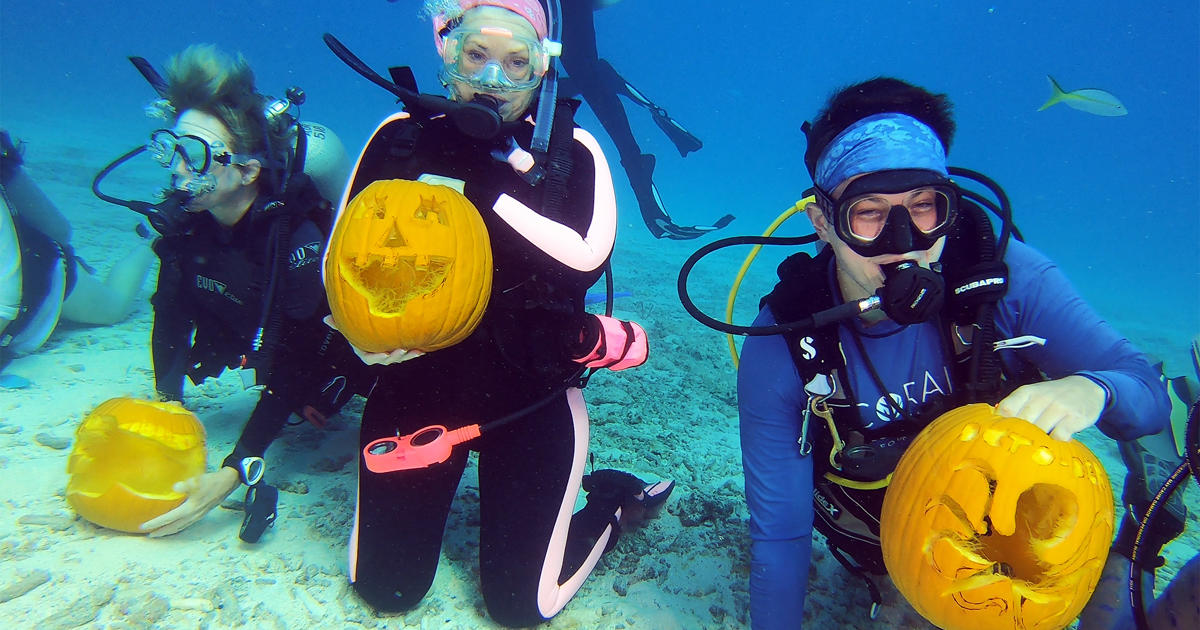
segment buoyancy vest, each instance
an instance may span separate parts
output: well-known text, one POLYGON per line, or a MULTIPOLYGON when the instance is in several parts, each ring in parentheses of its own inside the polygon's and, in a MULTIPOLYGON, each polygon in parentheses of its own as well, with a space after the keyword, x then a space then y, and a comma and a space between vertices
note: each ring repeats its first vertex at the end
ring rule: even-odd
MULTIPOLYGON (((942 332, 943 351, 952 359, 953 395, 875 430, 863 429, 854 394, 845 375, 846 365, 836 323, 811 331, 794 331, 782 334, 810 400, 802 421, 802 452, 811 448, 814 468, 814 527, 825 536, 832 554, 851 572, 863 577, 877 606, 881 601, 878 590, 864 572, 886 574, 879 543, 880 514, 887 480, 907 445, 928 422, 953 407, 971 402, 995 402, 1014 385, 1006 379, 993 347, 995 340, 994 309, 1007 290, 1007 266, 996 258, 996 245, 991 226, 981 207, 963 199, 958 217, 948 237, 938 266, 947 284, 947 300, 935 323, 942 332)), ((793 322, 836 305, 829 275, 832 251, 828 246, 815 257, 800 252, 785 259, 778 268, 779 283, 760 303, 760 307, 769 307, 777 323, 793 322)))
POLYGON ((539 214, 580 231, 586 230, 593 199, 591 159, 573 138, 574 113, 579 101, 559 99, 555 115, 543 180, 535 186, 496 156, 507 149, 509 139, 526 145, 534 128, 525 120, 503 123, 500 136, 486 140, 465 136, 447 116, 436 114, 397 119, 380 127, 364 148, 350 186, 351 198, 373 181, 392 179, 416 179, 426 173, 463 181, 463 193, 478 208, 487 227, 495 261, 492 292, 486 313, 475 332, 451 351, 464 351, 478 343, 494 345, 511 367, 539 380, 556 385, 579 366, 566 359, 558 340, 567 338, 566 331, 578 323, 574 316, 583 313, 583 296, 603 271, 572 272, 527 241, 489 209, 501 192, 538 209, 539 214))
POLYGON ((195 384, 218 374, 226 367, 255 367, 258 384, 262 384, 272 368, 272 358, 281 337, 285 318, 279 306, 278 292, 285 290, 284 277, 290 268, 317 263, 332 224, 331 204, 324 199, 305 174, 296 174, 285 197, 257 203, 228 236, 209 218, 197 218, 184 233, 161 238, 155 249, 164 265, 175 268, 174 278, 181 283, 177 290, 195 310, 195 339, 188 352, 189 375, 195 384), (313 222, 322 236, 316 251, 310 251, 312 244, 299 244, 295 249, 291 247, 294 229, 306 221, 313 222))

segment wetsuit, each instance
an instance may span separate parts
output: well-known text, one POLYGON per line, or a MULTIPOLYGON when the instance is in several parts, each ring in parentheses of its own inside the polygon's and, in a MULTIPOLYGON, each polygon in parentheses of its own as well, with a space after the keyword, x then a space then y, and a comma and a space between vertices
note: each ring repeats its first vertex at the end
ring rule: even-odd
MULTIPOLYGON (((224 462, 231 467, 244 456, 262 456, 292 412, 325 415, 333 414, 356 393, 367 393, 374 377, 353 354, 345 340, 320 320, 329 313, 320 276, 320 253, 326 238, 314 220, 293 209, 289 214, 290 233, 269 316, 262 317, 273 261, 273 226, 282 225, 278 218, 259 217, 262 203, 258 202, 232 229, 221 226, 207 213, 191 216, 183 232, 162 237, 154 246, 161 261, 157 290, 152 299, 154 315, 152 346, 157 391, 164 399, 181 400, 185 375, 197 384, 229 367, 254 367, 258 384, 266 386, 233 452, 224 462), (262 352, 253 352, 251 344, 263 323, 267 323, 262 352)), ((295 205, 324 203, 313 189, 307 187, 289 203, 295 205)))
MULTIPOLYGON (((754 629, 800 628, 808 576, 813 520, 813 457, 828 455, 815 452, 802 458, 797 443, 807 396, 789 350, 781 336, 748 337, 743 348, 738 380, 742 451, 752 540, 751 613, 754 629)), ((1114 439, 1130 439, 1162 430, 1153 423, 1169 417, 1169 402, 1155 372, 1145 357, 1084 302, 1055 265, 1041 254, 1016 240, 1010 241, 1005 259, 1011 274, 1008 292, 998 303, 995 318, 1000 339, 1032 334, 1046 339, 1046 345, 1002 352, 1006 374, 1024 374, 1035 368, 1052 380, 1079 373, 1104 384, 1112 395, 1097 427, 1114 439)), ((893 417, 863 362, 853 336, 857 336, 892 397, 913 413, 960 387, 952 379, 941 330, 934 322, 903 327, 888 320, 867 328, 857 320, 839 326, 838 335, 845 353, 847 390, 855 392, 863 427, 876 428, 893 417)), ((776 323, 768 307, 757 317, 756 326, 776 323)), ((840 303, 833 263, 826 273, 840 303)))
MULTIPOLYGON (((615 229, 615 203, 607 164, 594 138, 579 128, 566 141, 572 169, 556 211, 543 199, 550 181, 531 187, 508 165, 490 154, 503 143, 473 140, 461 134, 447 117, 413 120, 400 114, 384 122, 365 149, 350 191, 352 196, 374 180, 436 175, 464 181, 463 191, 480 212, 488 231, 495 266, 490 302, 478 328, 461 343, 385 369, 365 408, 360 439, 362 446, 382 437, 408 434, 433 423, 452 428, 493 420, 546 400, 517 419, 469 443, 479 454, 480 565, 483 596, 492 619, 509 626, 531 625, 555 615, 573 596, 612 536, 613 506, 586 508, 572 518, 588 447, 588 420, 580 389, 563 387, 578 367, 563 350, 568 337, 578 337, 586 289, 597 279, 611 251, 615 229)), ((360 464, 357 515, 351 544, 350 573, 355 590, 375 609, 393 611, 413 608, 433 583, 447 517, 469 454, 466 445, 456 448, 449 460, 428 468, 377 474, 360 464)), ((506 124, 504 134, 528 149, 533 125, 523 122, 506 124)), ((558 121, 550 151, 561 140, 558 121)))

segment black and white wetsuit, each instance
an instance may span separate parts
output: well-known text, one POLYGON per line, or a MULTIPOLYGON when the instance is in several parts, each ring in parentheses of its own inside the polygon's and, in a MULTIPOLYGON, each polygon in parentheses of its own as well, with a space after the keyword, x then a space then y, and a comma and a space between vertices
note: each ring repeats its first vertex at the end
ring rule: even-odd
MULTIPOLYGON (((467 138, 447 118, 411 119, 400 113, 382 123, 360 158, 347 199, 377 179, 417 179, 425 174, 458 180, 487 225, 494 259, 493 286, 488 309, 474 333, 461 343, 385 369, 365 408, 360 444, 438 424, 451 428, 497 419, 551 396, 550 402, 468 444, 479 453, 480 565, 483 596, 492 619, 509 626, 526 626, 553 617, 577 591, 611 540, 618 510, 591 504, 573 516, 588 449, 589 423, 581 390, 563 385, 579 366, 568 359, 562 342, 584 311, 584 293, 599 277, 612 249, 616 222, 611 175, 599 146, 588 133, 576 127, 570 149, 573 167, 557 213, 542 202, 547 183, 531 187, 509 165, 490 155, 497 143, 467 138)), ((394 611, 412 608, 423 598, 434 580, 446 520, 469 455, 466 446, 457 448, 448 461, 423 469, 373 474, 360 462, 358 503, 350 551, 351 580, 357 592, 376 609, 394 611)), ((506 134, 528 149, 533 125, 523 122, 506 125, 506 134)))

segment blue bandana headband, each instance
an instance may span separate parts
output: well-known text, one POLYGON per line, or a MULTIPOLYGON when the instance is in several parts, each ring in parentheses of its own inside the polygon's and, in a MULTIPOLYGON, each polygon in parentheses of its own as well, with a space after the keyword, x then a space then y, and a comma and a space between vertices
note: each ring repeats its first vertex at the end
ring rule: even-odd
POLYGON ((830 193, 840 184, 855 175, 882 170, 903 169, 925 169, 948 175, 946 150, 936 134, 931 128, 913 117, 897 113, 882 113, 860 119, 845 129, 832 140, 822 153, 816 164, 814 182, 821 190, 830 193))

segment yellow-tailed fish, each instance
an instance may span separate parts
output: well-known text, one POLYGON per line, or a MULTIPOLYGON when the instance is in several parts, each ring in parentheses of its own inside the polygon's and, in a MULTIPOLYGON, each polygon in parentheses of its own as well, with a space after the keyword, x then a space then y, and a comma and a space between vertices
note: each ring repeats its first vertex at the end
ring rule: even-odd
POLYGON ((1072 108, 1099 116, 1125 116, 1128 112, 1124 105, 1112 94, 1103 90, 1090 88, 1076 90, 1068 92, 1064 91, 1054 79, 1048 75, 1047 77, 1051 85, 1052 95, 1037 111, 1041 111, 1061 102, 1072 108))

